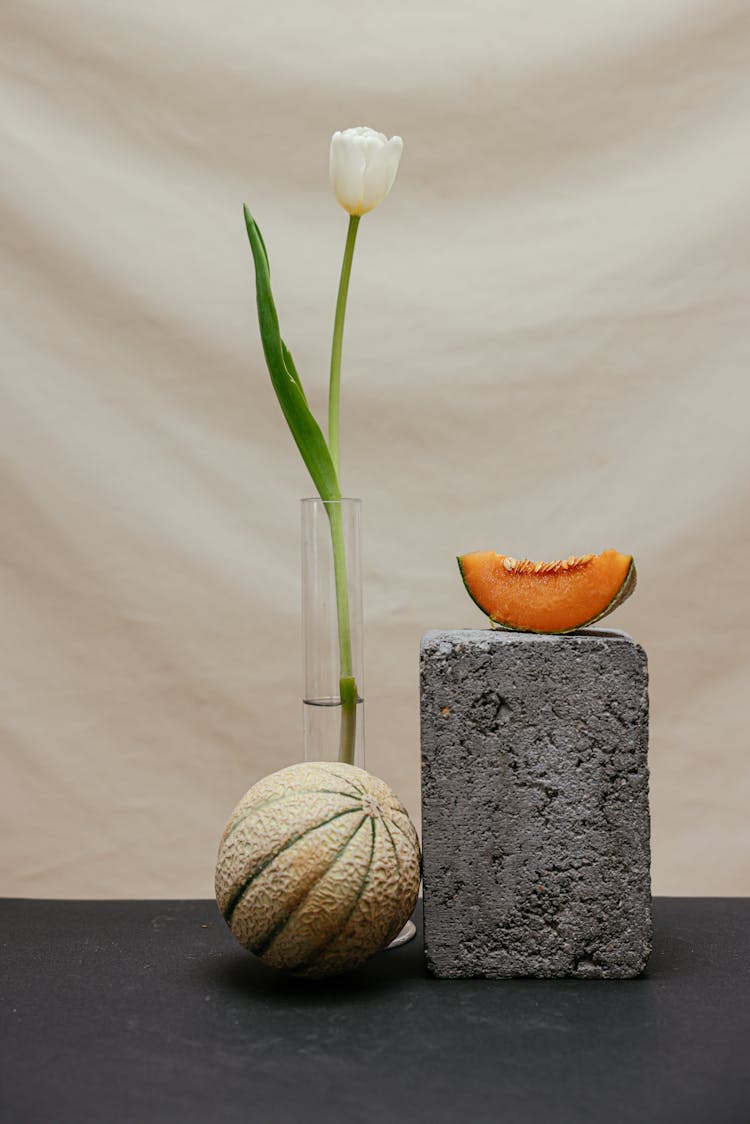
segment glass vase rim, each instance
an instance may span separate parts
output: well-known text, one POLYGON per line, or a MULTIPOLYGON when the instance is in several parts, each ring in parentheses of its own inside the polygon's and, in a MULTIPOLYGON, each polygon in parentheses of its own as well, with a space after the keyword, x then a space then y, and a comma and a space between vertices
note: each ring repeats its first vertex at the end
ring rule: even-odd
POLYGON ((324 505, 345 504, 362 504, 362 499, 358 497, 342 497, 338 499, 325 500, 318 496, 312 496, 308 497, 302 497, 300 501, 302 504, 319 503, 324 505))

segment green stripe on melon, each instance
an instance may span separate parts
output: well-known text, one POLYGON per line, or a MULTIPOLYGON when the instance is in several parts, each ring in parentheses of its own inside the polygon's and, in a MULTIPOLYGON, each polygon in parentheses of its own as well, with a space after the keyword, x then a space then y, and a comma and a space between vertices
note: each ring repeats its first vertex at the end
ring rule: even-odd
MULTIPOLYGON (((248 891, 252 888, 253 884, 267 869, 296 844, 304 841, 308 836, 320 831, 330 823, 345 816, 355 815, 362 812, 361 807, 348 809, 337 813, 321 823, 300 832, 273 849, 271 854, 264 856, 257 867, 250 874, 233 892, 226 906, 222 911, 227 922, 231 925, 232 918, 236 907, 248 891)), ((319 849, 318 839, 308 840, 315 850, 319 849)), ((295 853, 293 860, 297 865, 299 862, 299 853, 295 853)), ((364 817, 360 819, 360 825, 363 821, 364 817)))

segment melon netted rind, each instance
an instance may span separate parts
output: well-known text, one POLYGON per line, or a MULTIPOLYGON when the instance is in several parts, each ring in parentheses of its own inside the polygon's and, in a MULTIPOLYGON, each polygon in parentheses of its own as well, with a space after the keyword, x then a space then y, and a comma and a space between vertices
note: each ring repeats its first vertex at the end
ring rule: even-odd
POLYGON ((566 628, 557 630, 551 629, 522 628, 489 613, 482 604, 478 601, 467 580, 462 563, 462 556, 458 556, 457 561, 463 584, 470 597, 484 615, 488 616, 492 628, 503 631, 550 635, 565 635, 593 625, 609 615, 625 601, 635 590, 637 582, 637 573, 634 560, 631 556, 627 572, 615 595, 611 600, 601 611, 589 618, 576 623, 566 628))
POLYGON ((230 816, 220 843, 216 869, 216 894, 218 906, 238 941, 270 965, 300 976, 323 977, 356 968, 396 936, 414 909, 420 882, 420 854, 418 837, 403 805, 384 782, 357 767, 333 762, 308 762, 288 767, 263 779, 246 793, 230 816))

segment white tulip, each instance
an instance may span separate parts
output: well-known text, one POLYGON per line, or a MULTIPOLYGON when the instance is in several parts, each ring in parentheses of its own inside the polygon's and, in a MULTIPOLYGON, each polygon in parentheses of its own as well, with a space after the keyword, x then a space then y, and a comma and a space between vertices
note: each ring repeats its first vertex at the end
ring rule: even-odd
POLYGON ((388 194, 395 179, 403 148, 403 141, 398 135, 389 139, 383 134, 366 127, 359 127, 335 132, 331 139, 329 168, 331 184, 338 201, 350 215, 360 216, 374 209, 388 194))

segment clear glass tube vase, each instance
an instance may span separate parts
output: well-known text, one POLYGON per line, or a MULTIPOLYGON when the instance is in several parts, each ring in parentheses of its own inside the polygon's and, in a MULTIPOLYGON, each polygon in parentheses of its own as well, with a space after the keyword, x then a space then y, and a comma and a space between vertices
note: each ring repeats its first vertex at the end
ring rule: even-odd
MULTIPOLYGON (((303 728, 305 761, 339 761, 365 768, 361 519, 361 500, 346 498, 336 501, 309 498, 301 500, 302 615, 304 666, 303 728)), ((416 931, 414 923, 410 920, 388 948, 396 948, 412 939, 416 931)))
POLYGON ((361 500, 346 498, 336 501, 325 501, 316 497, 301 500, 302 594, 302 616, 304 667, 303 725, 305 761, 335 760, 365 768, 364 736, 363 632, 361 538, 361 500))

